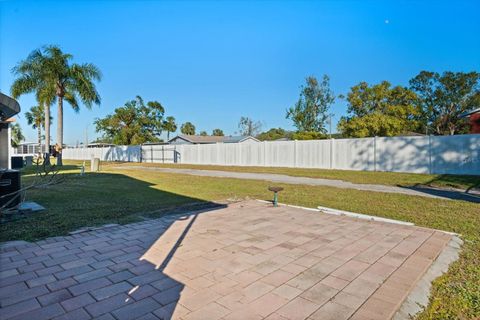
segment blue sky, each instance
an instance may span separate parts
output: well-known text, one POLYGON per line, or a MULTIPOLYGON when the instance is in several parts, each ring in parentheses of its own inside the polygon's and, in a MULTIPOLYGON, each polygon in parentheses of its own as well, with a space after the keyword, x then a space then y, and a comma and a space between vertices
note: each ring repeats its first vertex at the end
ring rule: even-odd
MULTIPOLYGON (((361 81, 375 83, 384 80, 404 85, 421 70, 444 71, 480 71, 480 1, 474 1, 263 1, 209 2, 193 1, 0 1, 0 92, 9 92, 12 81, 11 68, 32 50, 45 44, 59 44, 64 51, 74 54, 74 62, 93 62, 103 71, 103 79, 97 86, 103 100, 101 106, 75 114, 67 105, 65 109, 65 142, 72 144, 85 139, 85 129, 91 141, 96 135, 93 122, 139 94, 146 100, 158 100, 164 105, 167 114, 175 117, 179 123, 191 120, 199 130, 223 129, 226 134, 234 134, 240 116, 248 116, 263 122, 265 128, 278 127, 293 129, 291 122, 285 118, 285 110, 298 99, 299 87, 308 75, 321 76, 328 73, 334 93, 346 93, 350 87, 361 81)), ((36 141, 36 132, 28 126, 22 114, 19 119, 28 141, 36 141)), ((335 123, 345 113, 346 103, 339 100, 332 108, 335 123)), ((19 98, 24 112, 36 103, 32 95, 19 98)))

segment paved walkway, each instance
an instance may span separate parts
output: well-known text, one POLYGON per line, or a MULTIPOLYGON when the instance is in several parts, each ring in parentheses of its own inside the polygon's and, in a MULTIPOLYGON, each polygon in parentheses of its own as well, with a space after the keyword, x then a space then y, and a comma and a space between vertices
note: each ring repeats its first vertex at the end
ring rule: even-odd
POLYGON ((394 314, 411 289, 450 240, 450 235, 429 229, 333 216, 291 207, 274 207, 255 201, 235 203, 225 208, 194 214, 168 216, 160 219, 48 239, 25 245, 2 247, 0 257, 0 319, 115 319, 119 320, 130 319, 225 319, 311 319, 388 319, 394 314))
POLYGON ((318 186, 327 186, 346 189, 355 189, 357 190, 412 195, 433 198, 463 200, 473 202, 480 203, 480 195, 473 194, 469 194, 462 192, 423 187, 402 188, 402 187, 372 184, 357 184, 341 180, 301 177, 277 174, 259 173, 236 172, 212 170, 173 168, 167 168, 140 166, 133 166, 125 165, 114 167, 116 169, 135 169, 148 170, 172 173, 185 174, 200 176, 257 180, 268 181, 280 183, 295 184, 300 184, 318 186))

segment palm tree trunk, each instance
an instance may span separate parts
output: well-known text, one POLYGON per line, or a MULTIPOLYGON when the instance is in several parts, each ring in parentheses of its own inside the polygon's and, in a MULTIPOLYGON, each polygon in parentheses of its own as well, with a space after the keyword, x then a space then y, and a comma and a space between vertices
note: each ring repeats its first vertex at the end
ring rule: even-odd
POLYGON ((41 124, 37 124, 37 130, 38 138, 39 154, 42 154, 41 145, 41 130, 42 124, 40 123, 41 124))
POLYGON ((49 105, 45 105, 45 111, 44 109, 45 115, 45 123, 44 127, 45 131, 45 158, 44 160, 47 165, 51 164, 50 163, 50 107, 49 105))
POLYGON ((57 154, 57 165, 61 166, 63 165, 62 158, 63 137, 63 97, 58 96, 58 103, 57 118, 58 116, 57 123, 57 143, 59 147, 59 151, 57 154))

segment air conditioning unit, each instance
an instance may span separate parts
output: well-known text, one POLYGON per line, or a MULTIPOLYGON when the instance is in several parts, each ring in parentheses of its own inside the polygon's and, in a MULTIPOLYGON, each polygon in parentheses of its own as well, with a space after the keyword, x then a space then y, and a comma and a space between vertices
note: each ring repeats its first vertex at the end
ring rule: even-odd
POLYGON ((21 187, 20 176, 20 170, 0 170, 0 207, 3 207, 7 203, 13 198, 16 198, 11 202, 9 203, 8 208, 14 207, 20 204, 21 200, 21 196, 18 193, 21 187), (10 196, 3 197, 8 194, 10 196))

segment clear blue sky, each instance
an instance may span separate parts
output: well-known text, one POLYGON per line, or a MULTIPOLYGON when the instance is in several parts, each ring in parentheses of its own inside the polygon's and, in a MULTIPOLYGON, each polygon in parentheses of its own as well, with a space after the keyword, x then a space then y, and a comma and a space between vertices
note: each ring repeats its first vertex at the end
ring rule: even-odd
MULTIPOLYGON (((281 1, 195 2, 133 1, 0 1, 0 91, 9 92, 12 81, 11 68, 33 49, 45 44, 59 44, 65 52, 73 53, 75 62, 92 62, 102 70, 104 78, 97 86, 103 100, 101 106, 76 114, 66 105, 65 122, 65 143, 84 141, 86 127, 90 140, 96 136, 92 120, 106 115, 128 100, 140 95, 146 100, 158 100, 165 106, 167 115, 173 115, 179 123, 191 120, 199 130, 223 129, 226 134, 234 134, 240 116, 249 116, 264 123, 266 128, 275 127, 293 128, 289 120, 285 120, 285 110, 297 100, 300 86, 306 76, 328 74, 335 94, 346 93, 350 87, 361 81, 374 83, 383 80, 404 85, 421 70, 444 71, 480 71, 480 1, 281 1)), ((345 101, 339 101, 332 108, 335 123, 346 111, 345 101)), ((36 132, 27 126, 23 114, 19 120, 29 141, 36 141, 36 132)), ((19 99, 24 112, 36 103, 33 96, 24 96, 19 99)))

